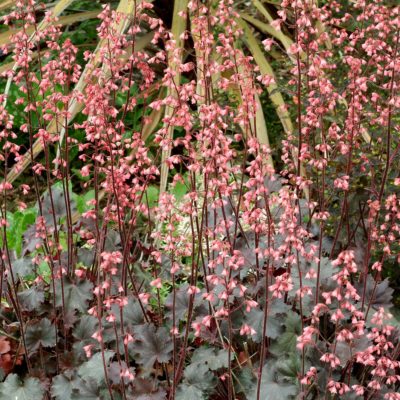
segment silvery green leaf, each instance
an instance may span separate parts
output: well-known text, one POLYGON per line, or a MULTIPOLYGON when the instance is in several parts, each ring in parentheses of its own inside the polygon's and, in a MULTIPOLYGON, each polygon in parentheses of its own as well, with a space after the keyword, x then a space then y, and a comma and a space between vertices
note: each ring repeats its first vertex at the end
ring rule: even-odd
POLYGON ((206 397, 207 398, 199 388, 183 383, 178 386, 176 393, 175 399, 178 400, 206 400, 206 397))
POLYGON ((31 287, 17 294, 21 307, 25 311, 29 311, 38 310, 45 299, 43 289, 33 284, 31 287))
POLYGON ((137 362, 143 365, 146 370, 152 367, 155 361, 162 363, 167 362, 171 359, 171 355, 173 347, 168 331, 163 327, 157 329, 154 325, 145 324, 147 325, 137 326, 135 327, 136 341, 133 345, 133 351, 137 356, 137 362))
MULTIPOLYGON (((103 362, 103 357, 101 351, 92 356, 89 360, 81 365, 78 369, 78 373, 81 378, 85 380, 92 378, 98 385, 105 380, 105 374, 103 362)), ((104 352, 104 357, 107 366, 110 360, 114 355, 113 351, 108 350, 104 352)))
POLYGON ((43 399, 44 393, 44 389, 40 382, 37 378, 29 378, 21 382, 16 374, 10 374, 3 383, 0 384, 0 400, 39 400, 43 399))
MULTIPOLYGON (((260 343, 262 339, 263 326, 264 320, 264 311, 257 309, 252 309, 250 312, 246 313, 244 320, 246 324, 253 328, 257 332, 251 337, 255 342, 260 343)), ((282 326, 283 322, 283 317, 278 315, 274 316, 270 314, 267 318, 266 331, 266 336, 274 339, 278 338, 281 334, 283 330, 282 326)))
POLYGON ((45 347, 54 347, 56 344, 56 336, 55 327, 47 318, 43 318, 38 322, 34 324, 29 324, 26 329, 25 338, 26 344, 30 351, 38 350, 40 346, 45 347))
MULTIPOLYGON (((191 360, 191 364, 205 364, 210 370, 215 371, 221 368, 228 368, 228 351, 224 349, 217 350, 212 348, 199 347, 201 348, 196 349, 193 354, 191 360)), ((233 354, 231 354, 231 362, 233 358, 233 354)))
MULTIPOLYGON (((265 364, 263 370, 261 382, 260 399, 277 400, 284 400, 295 399, 299 391, 298 387, 294 384, 290 382, 285 382, 285 380, 280 378, 280 374, 277 370, 275 363, 275 361, 270 361, 265 364)), ((257 383, 255 380, 253 387, 249 393, 248 400, 256 400, 257 396, 257 383)))
MULTIPOLYGON (((93 298, 93 285, 90 281, 86 280, 81 280, 76 283, 71 282, 70 278, 63 278, 64 301, 65 307, 69 310, 77 310, 83 312, 87 309, 87 302, 93 298)), ((61 307, 63 303, 62 300, 62 290, 60 280, 57 280, 55 287, 56 289, 56 306, 61 307)))

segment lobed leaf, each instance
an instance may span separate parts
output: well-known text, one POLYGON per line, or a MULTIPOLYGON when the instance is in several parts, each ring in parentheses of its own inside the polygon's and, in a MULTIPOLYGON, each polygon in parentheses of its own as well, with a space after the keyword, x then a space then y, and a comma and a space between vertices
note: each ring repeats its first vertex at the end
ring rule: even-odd
POLYGON ((38 378, 29 378, 22 382, 16 374, 10 374, 3 383, 0 383, 0 400, 39 400, 43 399, 44 394, 44 390, 38 378))
POLYGON ((173 347, 172 342, 166 328, 162 327, 157 329, 153 324, 147 324, 135 328, 135 332, 137 340, 133 345, 133 351, 137 356, 137 360, 145 369, 149 369, 154 365, 155 361, 162 363, 168 362, 171 358, 171 354, 173 347))
MULTIPOLYGON (((105 374, 103 362, 103 356, 100 351, 92 356, 89 360, 81 365, 78 369, 78 373, 83 379, 88 380, 89 377, 94 380, 98 385, 105 380, 105 374)), ((104 359, 107 366, 111 359, 114 355, 113 351, 108 350, 104 352, 104 359)))
POLYGON ((27 325, 25 335, 25 339, 26 345, 30 351, 35 351, 42 347, 54 347, 56 344, 56 337, 55 328, 53 324, 47 318, 43 318, 38 322, 34 324, 27 325))
MULTIPOLYGON (((264 365, 262 377, 261 382, 260 399, 277 400, 284 400, 294 399, 298 392, 298 387, 294 384, 290 382, 285 382, 285 380, 281 379, 280 375, 277 370, 277 366, 275 365, 276 361, 269 361, 264 365)), ((255 383, 248 397, 248 400, 255 400, 257 397, 257 386, 255 383)))
MULTIPOLYGON (((67 278, 63 278, 64 304, 67 310, 77 310, 82 312, 86 311, 87 307, 87 302, 93 298, 93 285, 91 281, 85 280, 78 281, 77 283, 74 283, 67 278)), ((55 285, 56 295, 56 306, 60 308, 63 304, 61 282, 58 280, 55 285)))

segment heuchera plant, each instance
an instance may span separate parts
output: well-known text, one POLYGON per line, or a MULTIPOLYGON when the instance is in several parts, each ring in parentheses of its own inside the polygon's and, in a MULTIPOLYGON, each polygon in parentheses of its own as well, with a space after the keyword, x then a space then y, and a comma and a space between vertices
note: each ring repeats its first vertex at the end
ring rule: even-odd
MULTIPOLYGON (((400 195, 399 153, 400 107, 400 7, 381 0, 327 1, 283 0, 271 22, 272 37, 259 42, 248 22, 241 18, 242 6, 230 0, 175 2, 173 26, 169 30, 147 2, 126 0, 115 10, 105 5, 99 16, 97 49, 84 54, 85 68, 77 61, 78 48, 68 39, 62 41, 56 10, 43 14, 42 6, 31 0, 18 0, 3 22, 20 27, 2 53, 11 54, 15 66, 2 73, 8 82, 1 98, 1 256, 0 399, 229 399, 400 399, 400 340, 386 268, 399 263, 400 195), (280 149, 270 148, 259 96, 267 90, 283 126, 280 149), (15 104, 23 108, 25 123, 16 125, 8 94, 10 84, 19 88, 15 104), (290 56, 275 75, 266 59, 282 46, 290 56), (16 180, 25 170, 23 184, 16 180)), ((259 1, 256 10, 265 10, 259 1)))

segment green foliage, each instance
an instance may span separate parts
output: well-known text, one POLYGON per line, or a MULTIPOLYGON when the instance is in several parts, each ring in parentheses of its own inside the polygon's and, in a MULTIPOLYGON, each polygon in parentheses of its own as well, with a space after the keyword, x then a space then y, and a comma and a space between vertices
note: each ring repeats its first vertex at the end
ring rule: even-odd
POLYGON ((85 193, 81 195, 75 194, 74 192, 73 196, 75 203, 76 201, 76 206, 79 213, 82 214, 87 211, 91 209, 93 209, 94 205, 88 205, 87 203, 95 198, 95 194, 94 190, 90 190, 85 193))
POLYGON ((48 262, 44 261, 42 261, 39 265, 37 269, 37 274, 47 283, 49 283, 51 279, 51 267, 50 267, 48 262))
POLYGON ((176 201, 180 201, 184 196, 187 192, 187 187, 186 183, 181 183, 183 182, 178 181, 175 185, 171 191, 171 192, 175 197, 176 201))
POLYGON ((7 213, 7 220, 9 224, 7 231, 7 241, 8 247, 16 252, 19 257, 22 253, 23 235, 29 226, 30 226, 35 222, 37 215, 37 211, 33 208, 28 208, 21 211, 17 211, 13 213, 7 213))
POLYGON ((143 203, 148 205, 151 208, 157 205, 158 204, 159 192, 159 188, 155 186, 152 185, 147 188, 142 200, 143 203))

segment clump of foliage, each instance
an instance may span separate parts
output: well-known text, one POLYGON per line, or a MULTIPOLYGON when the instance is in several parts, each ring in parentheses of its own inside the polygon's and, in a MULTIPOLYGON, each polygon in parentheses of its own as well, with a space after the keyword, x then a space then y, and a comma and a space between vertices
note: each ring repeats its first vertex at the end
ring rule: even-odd
POLYGON ((9 43, 1 47, 9 65, 2 72, 4 90, 0 97, 1 184, 0 285, 1 313, 0 342, 0 399, 174 399, 179 400, 216 399, 400 399, 400 351, 398 311, 392 304, 399 256, 400 207, 399 138, 400 7, 383 1, 323 2, 284 0, 279 4, 254 0, 249 8, 229 0, 175 0, 171 22, 162 11, 162 2, 121 0, 115 9, 108 4, 84 17, 66 12, 73 1, 60 1, 50 10, 32 0, 19 0, 2 22, 15 27, 9 43), (61 21, 83 19, 79 29, 88 29, 94 41, 93 26, 86 18, 95 18, 98 42, 81 52, 79 37, 64 30, 61 21), (271 142, 267 126, 275 128, 271 142))

